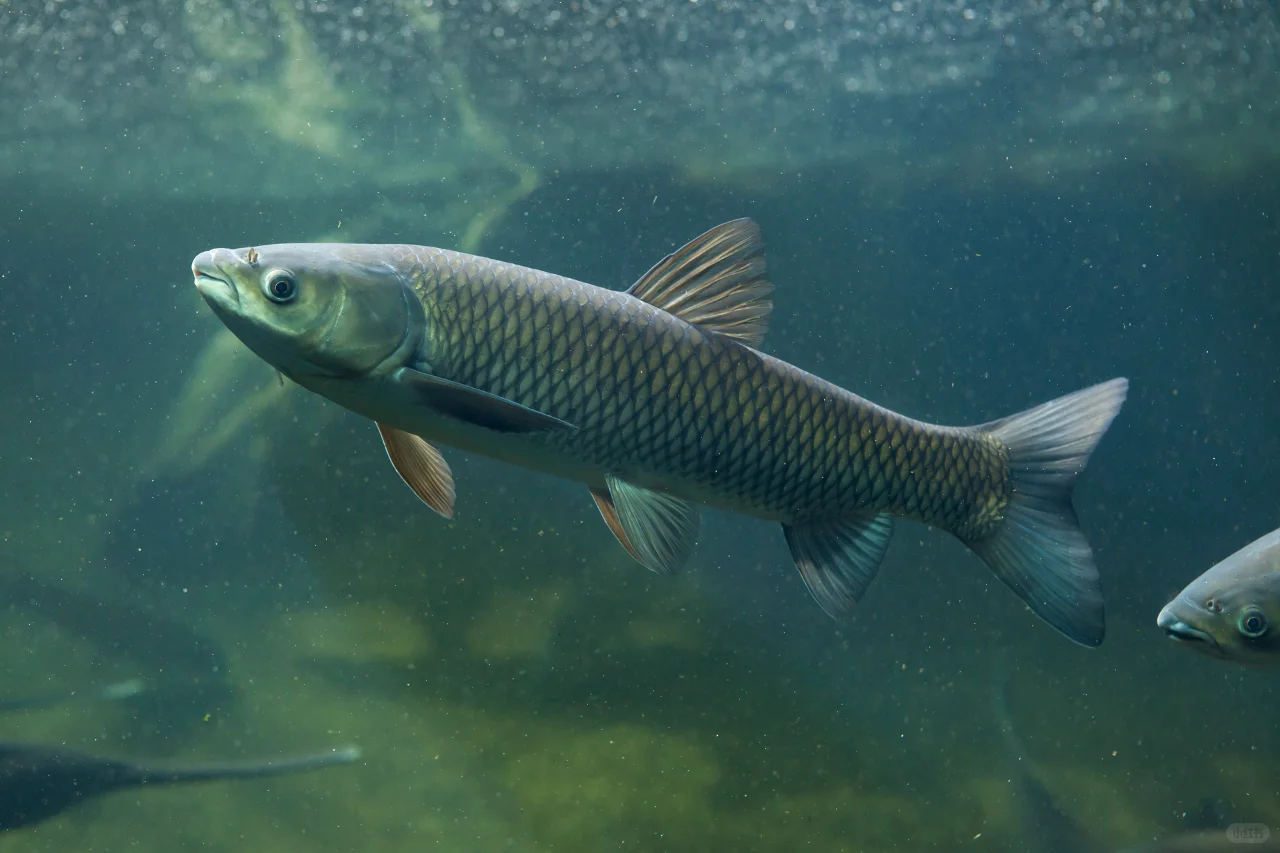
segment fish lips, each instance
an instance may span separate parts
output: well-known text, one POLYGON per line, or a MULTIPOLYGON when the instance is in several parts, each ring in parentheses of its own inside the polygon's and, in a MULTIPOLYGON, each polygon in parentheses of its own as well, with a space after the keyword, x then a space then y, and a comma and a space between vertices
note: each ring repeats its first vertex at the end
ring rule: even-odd
POLYGON ((1216 657, 1226 657, 1215 638, 1207 632, 1195 627, 1178 616, 1172 604, 1162 609, 1157 620, 1157 625, 1165 631, 1166 635, 1177 641, 1191 644, 1199 650, 1216 657))

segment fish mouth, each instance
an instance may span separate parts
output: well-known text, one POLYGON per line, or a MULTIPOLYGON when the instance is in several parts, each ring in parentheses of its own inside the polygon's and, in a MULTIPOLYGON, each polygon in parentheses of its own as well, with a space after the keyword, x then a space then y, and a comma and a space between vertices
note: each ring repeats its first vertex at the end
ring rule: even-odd
POLYGON ((1196 644, 1212 654, 1218 650, 1218 645, 1215 639, 1208 633, 1191 625, 1181 619, 1167 607, 1159 615, 1157 621, 1158 626, 1164 630, 1167 636, 1177 641, 1196 644))
POLYGON ((235 287, 214 264, 211 252, 205 252, 198 256, 192 264, 192 270, 195 287, 200 293, 213 307, 234 310, 239 306, 239 294, 235 287))

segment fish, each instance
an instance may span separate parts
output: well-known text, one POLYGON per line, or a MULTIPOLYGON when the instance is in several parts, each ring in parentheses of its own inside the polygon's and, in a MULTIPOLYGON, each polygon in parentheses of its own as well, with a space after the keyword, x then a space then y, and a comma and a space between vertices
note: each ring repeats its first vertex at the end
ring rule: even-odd
POLYGON ((43 580, 11 561, 7 569, 0 573, 0 597, 14 606, 39 613, 68 632, 115 652, 157 672, 181 672, 196 680, 219 681, 228 673, 228 661, 219 644, 181 620, 127 603, 123 599, 102 597, 43 580))
POLYGON ((1280 528, 1245 546, 1197 577, 1160 611, 1156 623, 1171 638, 1192 649, 1215 658, 1253 667, 1264 667, 1280 663, 1280 528))
POLYGON ((1104 848, 1098 847, 1091 833, 1064 809, 1036 771, 1023 741, 1014 724, 1007 700, 1007 678, 998 673, 994 687, 994 711, 1007 754, 1010 758, 1012 798, 1021 832, 1022 847, 1029 853, 1097 853, 1104 848))
POLYGON ((361 753, 357 747, 345 747, 313 755, 270 760, 194 765, 169 765, 100 757, 72 750, 51 748, 35 744, 12 742, 0 744, 0 832, 36 825, 92 798, 127 788, 273 776, 310 771, 359 760, 361 753))
POLYGON ((910 518, 949 531, 963 541, 1039 616, 1078 644, 1096 647, 1105 634, 1104 604, 1097 566, 1072 504, 1074 483, 1126 398, 1127 379, 1113 379, 1009 417, 971 428, 928 424, 891 411, 761 351, 773 306, 760 228, 748 218, 720 224, 661 260, 624 293, 503 261, 436 248, 406 245, 299 243, 204 251, 193 260, 194 285, 219 319, 257 355, 301 386, 375 422, 390 461, 405 483, 435 512, 452 519, 457 490, 440 444, 583 483, 613 535, 634 559, 655 573, 673 573, 687 562, 698 534, 699 504, 780 523, 794 562, 818 606, 835 618, 849 613, 870 585, 889 545, 894 517, 910 518))
MULTIPOLYGON (((117 698, 129 700, 133 714, 144 731, 170 738, 183 729, 204 724, 213 716, 224 714, 239 699, 230 675, 229 661, 219 642, 177 615, 130 603, 119 595, 103 596, 44 580, 28 571, 24 565, 11 559, 0 574, 0 599, 8 605, 39 616, 71 635, 89 642, 107 660, 127 661, 143 680, 130 695, 127 682, 117 687, 117 698)), ((38 705, 42 699, 55 697, 33 697, 38 705)), ((10 707, 0 701, 0 711, 10 707)))

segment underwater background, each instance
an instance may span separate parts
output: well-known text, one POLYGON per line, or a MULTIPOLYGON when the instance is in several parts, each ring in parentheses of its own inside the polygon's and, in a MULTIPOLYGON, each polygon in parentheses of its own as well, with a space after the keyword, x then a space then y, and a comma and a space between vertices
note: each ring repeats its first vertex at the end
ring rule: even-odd
POLYGON ((192 759, 276 755, 358 744, 361 762, 310 776, 116 794, 0 839, 0 852, 34 850, 1027 851, 992 693, 1001 678, 1037 776, 1108 851, 1175 834, 1207 800, 1233 819, 1280 826, 1275 676, 1191 655, 1155 627, 1158 609, 1199 572, 1280 524, 1280 63, 1280 15, 1271 4, 1187 0, 1024 2, 398 0, 385 2, 0 0, 0 699, 144 678, 149 688, 133 699, 15 710, 0 717, 0 740, 29 740, 110 755, 192 759), (1097 555, 1108 606, 1108 638, 1099 650, 1078 648, 1039 621, 951 536, 902 523, 876 581, 849 622, 831 622, 809 598, 775 525, 709 511, 689 570, 675 579, 652 576, 620 550, 581 487, 445 449, 459 486, 455 522, 431 514, 395 475, 371 424, 285 382, 229 335, 191 286, 190 258, 211 247, 319 240, 416 243, 470 251, 620 289, 707 227, 743 215, 761 223, 776 293, 766 351, 899 412, 939 423, 982 423, 1119 374, 1131 379, 1129 400, 1076 488, 1076 506, 1097 555))

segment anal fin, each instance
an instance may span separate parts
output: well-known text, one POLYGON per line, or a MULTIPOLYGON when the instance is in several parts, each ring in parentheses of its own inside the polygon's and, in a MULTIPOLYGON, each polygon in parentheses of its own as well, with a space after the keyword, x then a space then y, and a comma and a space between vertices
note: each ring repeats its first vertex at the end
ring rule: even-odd
POLYGON ((609 500, 603 502, 594 489, 593 495, 606 521, 629 553, 645 567, 660 574, 673 574, 687 561, 697 537, 699 518, 696 508, 689 501, 664 493, 643 488, 609 475, 606 479, 609 500))
POLYGON ((892 516, 867 512, 839 520, 796 525, 782 525, 794 560, 812 596, 828 615, 838 618, 848 614, 860 599, 873 579, 887 550, 892 532, 892 516))
POLYGON ((455 496, 455 487, 449 466, 437 449, 418 436, 380 423, 376 423, 386 451, 395 469, 404 481, 425 504, 447 519, 453 519, 455 496))

